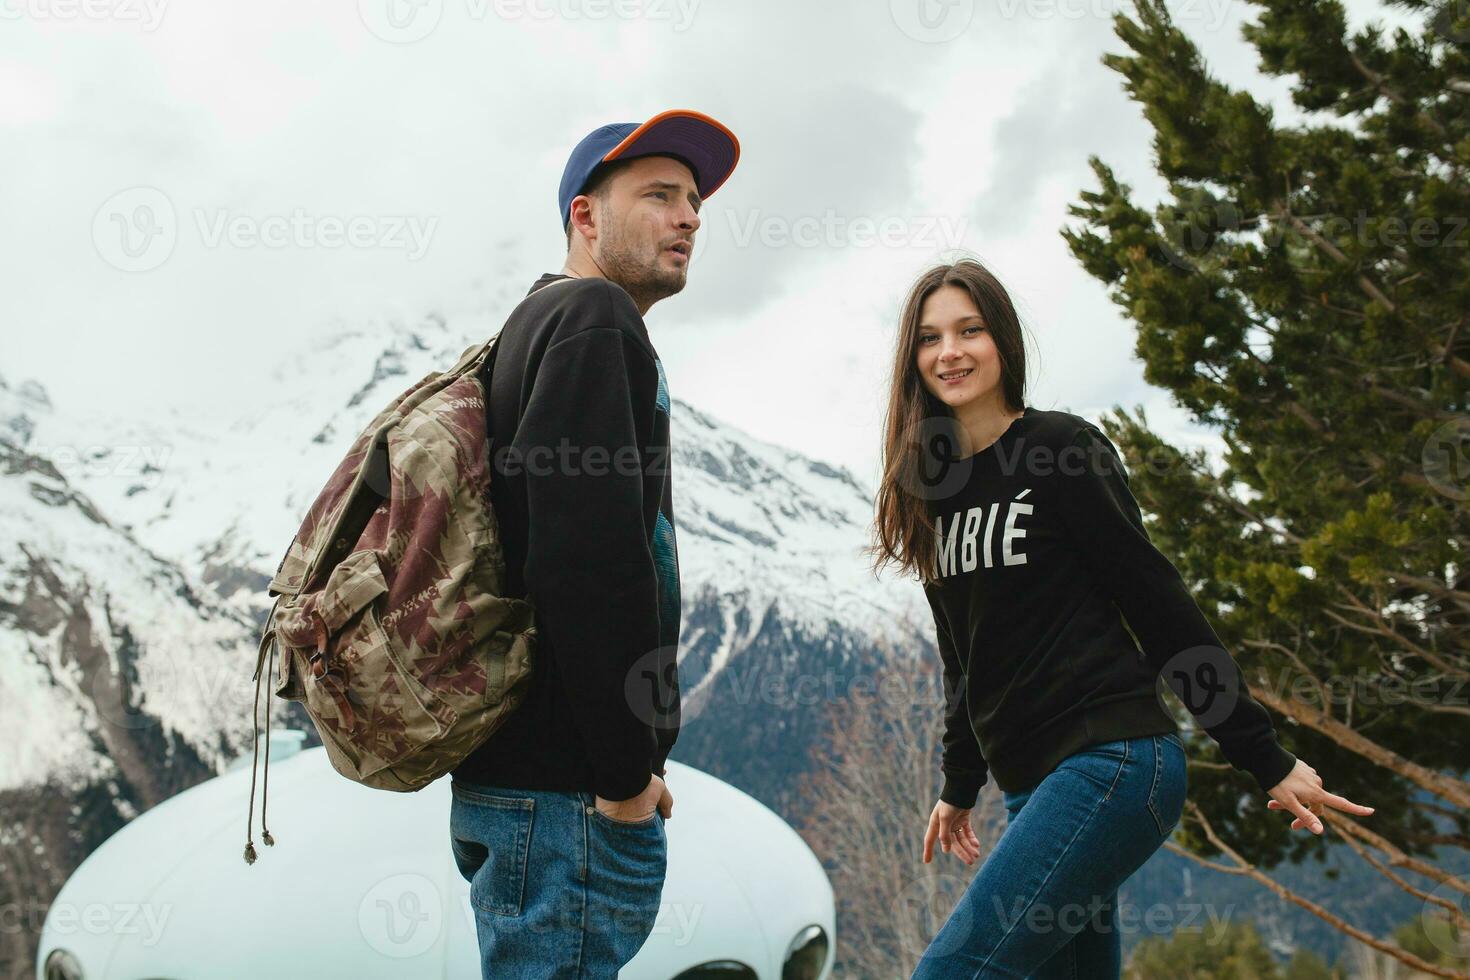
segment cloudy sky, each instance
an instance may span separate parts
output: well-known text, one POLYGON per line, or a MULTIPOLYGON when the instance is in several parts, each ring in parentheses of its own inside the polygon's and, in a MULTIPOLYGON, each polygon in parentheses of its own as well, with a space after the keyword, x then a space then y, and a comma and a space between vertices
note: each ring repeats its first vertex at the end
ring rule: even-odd
MULTIPOLYGON (((348 324, 393 332, 434 310, 498 327, 507 302, 541 272, 559 268, 566 248, 554 214, 557 184, 569 149, 595 126, 686 106, 720 118, 742 141, 739 169, 708 203, 688 287, 647 317, 675 396, 759 436, 875 477, 884 388, 899 303, 913 277, 932 262, 966 253, 988 263, 1012 292, 1032 339, 1032 404, 1095 416, 1114 405, 1145 404, 1155 425, 1183 443, 1208 444, 1208 436, 1143 381, 1130 326, 1069 255, 1059 234, 1080 191, 1093 186, 1085 159, 1098 153, 1147 201, 1162 192, 1150 164, 1150 130, 1100 56, 1121 49, 1110 20, 1124 0, 337 0, 307 4, 288 0, 0 0, 0 331, 0 376, 42 381, 61 412, 123 413, 217 402, 247 413, 281 347, 348 324)), ((1238 29, 1253 9, 1238 0, 1180 0, 1174 16, 1199 42, 1214 73, 1285 109, 1285 84, 1258 76, 1238 29)), ((1384 17, 1373 3, 1354 4, 1353 22, 1384 17)))

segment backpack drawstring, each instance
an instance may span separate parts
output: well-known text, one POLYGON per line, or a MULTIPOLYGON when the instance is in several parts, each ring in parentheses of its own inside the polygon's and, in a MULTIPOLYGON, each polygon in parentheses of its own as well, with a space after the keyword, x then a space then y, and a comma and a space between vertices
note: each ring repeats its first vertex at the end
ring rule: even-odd
MULTIPOLYGON (((273 677, 276 651, 275 632, 275 610, 280 601, 278 597, 269 614, 265 633, 258 648, 254 679, 256 687, 252 707, 253 740, 252 745, 252 770, 249 811, 247 822, 247 842, 244 852, 244 859, 247 864, 253 864, 257 857, 253 842, 254 797, 259 759, 259 707, 262 673, 273 677), (265 670, 267 658, 267 644, 269 644, 269 668, 265 670)), ((265 773, 262 794, 262 840, 268 846, 274 846, 274 840, 266 825, 266 796, 268 789, 268 778, 270 735, 270 709, 271 693, 268 688, 266 695, 266 708, 265 773)))

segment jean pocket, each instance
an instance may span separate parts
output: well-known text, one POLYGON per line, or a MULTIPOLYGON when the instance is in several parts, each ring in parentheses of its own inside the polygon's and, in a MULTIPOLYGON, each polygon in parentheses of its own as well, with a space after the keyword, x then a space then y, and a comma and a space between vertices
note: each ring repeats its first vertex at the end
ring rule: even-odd
POLYGON ((1148 796, 1147 807, 1162 839, 1168 839, 1182 814, 1184 778, 1182 774, 1183 763, 1166 754, 1163 743, 1171 741, 1183 751, 1177 735, 1153 736, 1154 750, 1154 773, 1148 796))
POLYGON ((535 805, 532 798, 500 797, 452 786, 455 813, 451 817, 451 844, 457 866, 470 883, 470 899, 476 908, 495 915, 516 916, 521 913, 535 805))
POLYGON ((595 818, 599 818, 604 824, 619 828, 629 829, 652 828, 657 826, 657 822, 662 816, 657 809, 647 818, 637 821, 624 821, 613 818, 605 814, 594 806, 592 811, 595 818))

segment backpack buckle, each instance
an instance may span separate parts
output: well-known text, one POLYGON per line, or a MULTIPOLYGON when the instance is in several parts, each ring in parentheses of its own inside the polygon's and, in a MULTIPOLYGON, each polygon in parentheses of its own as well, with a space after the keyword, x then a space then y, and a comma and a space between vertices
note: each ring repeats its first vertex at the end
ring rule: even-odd
POLYGON ((309 665, 315 679, 320 679, 326 674, 326 649, 328 636, 326 625, 318 612, 315 623, 315 635, 317 643, 316 650, 309 658, 309 665))

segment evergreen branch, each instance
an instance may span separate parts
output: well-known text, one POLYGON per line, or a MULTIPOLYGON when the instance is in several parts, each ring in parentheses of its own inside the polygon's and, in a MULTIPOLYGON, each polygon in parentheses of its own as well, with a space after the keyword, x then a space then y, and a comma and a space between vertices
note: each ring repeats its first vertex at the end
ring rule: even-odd
POLYGON ((1413 857, 1379 834, 1363 826, 1346 814, 1331 810, 1325 815, 1343 835, 1350 834, 1367 843, 1386 855, 1388 864, 1425 876, 1439 884, 1470 895, 1470 882, 1437 866, 1413 857))
POLYGON ((1422 901, 1440 906, 1448 911, 1451 918, 1459 922, 1461 928, 1470 929, 1470 918, 1461 913, 1454 902, 1448 899, 1434 896, 1427 891, 1417 887, 1392 870, 1386 863, 1374 856, 1350 834, 1342 834, 1341 839, 1361 858, 1402 889, 1422 901))
MULTIPOLYGON (((1237 870, 1230 872, 1245 876, 1257 882, 1277 896, 1313 914, 1338 930, 1379 951, 1423 972, 1456 980, 1470 980, 1470 975, 1435 965, 1397 946, 1376 938, 1315 902, 1302 896, 1271 878, 1245 859, 1218 836, 1201 808, 1192 801, 1186 801, 1186 805, 1206 836, 1214 846, 1237 862, 1237 870)), ((1322 816, 1325 821, 1335 823, 1336 812, 1330 811, 1322 816)), ((1221 866, 1216 865, 1216 870, 1226 870, 1221 866)))
POLYGON ((1282 697, 1263 685, 1250 685, 1250 693, 1265 705, 1320 733, 1341 747, 1355 753, 1384 768, 1399 774, 1409 781, 1446 801, 1464 809, 1470 809, 1470 782, 1441 773, 1412 761, 1366 737, 1359 731, 1338 721, 1327 714, 1295 699, 1282 697))
MULTIPOLYGON (((1419 657, 1445 674, 1470 680, 1470 665, 1458 665, 1441 657, 1439 653, 1421 646, 1388 625, 1372 626, 1350 621, 1324 606, 1324 614, 1348 628, 1384 637, 1397 643, 1412 655, 1419 657)), ((1346 587, 1340 584, 1337 590, 1349 600, 1349 605, 1335 604, 1337 608, 1360 612, 1381 624, 1388 623, 1382 613, 1364 604, 1346 587)))
POLYGON ((1381 94, 1400 107, 1413 108, 1415 117, 1444 139, 1448 134, 1444 126, 1418 106, 1418 103, 1405 97, 1385 83, 1383 76, 1375 72, 1362 62, 1356 52, 1349 52, 1349 58, 1354 68, 1381 94))

